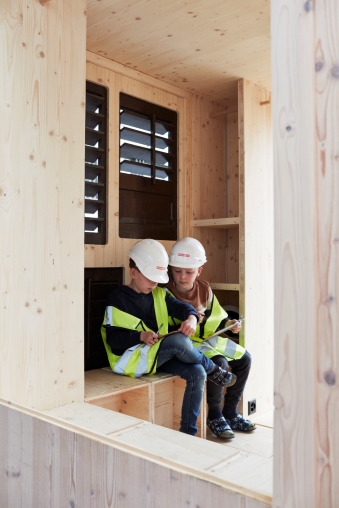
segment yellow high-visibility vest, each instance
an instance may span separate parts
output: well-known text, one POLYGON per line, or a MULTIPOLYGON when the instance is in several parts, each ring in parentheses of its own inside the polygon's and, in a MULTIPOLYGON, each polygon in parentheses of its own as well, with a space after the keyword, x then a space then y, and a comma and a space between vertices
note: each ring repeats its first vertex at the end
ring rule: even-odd
MULTIPOLYGON (((203 340, 207 337, 213 334, 217 329, 222 321, 228 317, 227 313, 220 305, 215 295, 213 295, 212 304, 209 316, 207 318, 203 323, 197 326, 195 334, 190 337, 195 347, 206 356, 210 358, 217 355, 222 355, 229 361, 242 358, 246 351, 243 347, 226 337, 217 336, 209 340, 203 340)), ((180 324, 180 322, 177 318, 170 317, 170 320, 175 324, 180 324)), ((172 296, 176 298, 170 291, 169 292, 172 296)))
MULTIPOLYGON (((157 356, 160 345, 163 339, 157 340, 159 341, 150 347, 143 343, 134 346, 128 349, 120 356, 113 354, 111 348, 107 343, 106 338, 106 326, 115 326, 129 330, 144 331, 154 331, 147 327, 143 321, 136 317, 111 306, 107 306, 106 309, 103 323, 101 329, 101 333, 111 369, 116 373, 132 377, 139 377, 144 374, 154 374, 156 370, 157 356)), ((163 288, 156 287, 152 292, 154 304, 157 326, 163 325, 161 332, 165 335, 168 331, 168 313, 165 300, 167 292, 163 288)))

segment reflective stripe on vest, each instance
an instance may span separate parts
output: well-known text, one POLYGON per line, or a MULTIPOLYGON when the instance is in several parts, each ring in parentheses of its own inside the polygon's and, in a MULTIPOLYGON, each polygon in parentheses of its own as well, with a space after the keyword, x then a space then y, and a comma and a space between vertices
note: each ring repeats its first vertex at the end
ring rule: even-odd
MULTIPOLYGON (((101 332, 106 351, 111 368, 116 373, 133 377, 139 377, 144 374, 154 374, 156 371, 156 362, 158 350, 163 339, 161 339, 151 347, 144 344, 138 344, 126 350, 122 356, 114 355, 110 347, 106 341, 106 326, 115 326, 129 330, 144 331, 152 331, 147 327, 143 321, 136 317, 111 306, 107 306, 103 323, 101 328, 101 332)), ((155 313, 158 327, 163 323, 162 333, 167 333, 168 329, 168 313, 165 300, 166 294, 165 290, 157 287, 152 291, 155 313)))
MULTIPOLYGON (((211 309, 206 311, 207 317, 202 326, 197 325, 196 332, 191 338, 195 347, 206 356, 210 358, 217 355, 223 355, 228 360, 238 359, 242 358, 246 351, 243 347, 226 337, 221 337, 219 336, 207 341, 203 341, 203 339, 213 334, 218 328, 221 322, 228 317, 227 313, 220 305, 220 304, 214 294, 213 296, 211 309)), ((180 323, 178 320, 171 318, 174 323, 180 323)), ((175 297, 170 291, 168 292, 175 297)))

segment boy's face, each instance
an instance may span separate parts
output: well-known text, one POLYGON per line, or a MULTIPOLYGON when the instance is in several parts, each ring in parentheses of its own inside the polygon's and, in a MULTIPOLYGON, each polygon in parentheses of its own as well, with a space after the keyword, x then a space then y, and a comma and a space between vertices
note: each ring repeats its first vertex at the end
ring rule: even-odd
POLYGON ((157 287, 157 283, 152 281, 148 279, 136 268, 131 268, 130 271, 131 278, 131 282, 130 287, 139 293, 147 294, 149 293, 157 287))
POLYGON ((192 290, 194 282, 197 276, 199 276, 202 270, 202 267, 198 268, 185 268, 171 267, 173 277, 176 288, 181 292, 188 292, 192 290))

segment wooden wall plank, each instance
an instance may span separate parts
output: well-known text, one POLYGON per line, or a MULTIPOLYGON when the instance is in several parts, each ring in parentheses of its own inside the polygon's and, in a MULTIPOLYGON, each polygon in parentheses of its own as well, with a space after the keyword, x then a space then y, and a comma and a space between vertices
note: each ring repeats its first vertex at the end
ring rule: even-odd
POLYGON ((5 0, 0 9, 0 61, 2 81, 1 91, 0 172, 0 295, 0 395, 9 400, 42 409, 83 399, 83 226, 84 204, 83 154, 84 150, 86 9, 86 0, 43 2, 28 0, 24 3, 5 0))
POLYGON ((207 476, 213 480, 213 474, 208 471, 200 473, 202 477, 195 477, 190 469, 175 463, 179 457, 185 463, 184 451, 188 440, 189 445, 187 454, 206 467, 224 461, 235 453, 226 449, 213 444, 199 440, 204 448, 205 461, 194 444, 198 439, 148 424, 143 427, 126 430, 126 434, 109 436, 92 435, 90 431, 74 431, 67 422, 58 422, 45 414, 37 417, 27 411, 21 412, 0 403, 0 475, 3 480, 0 495, 0 506, 24 506, 28 508, 47 506, 58 508, 62 506, 88 508, 99 507, 139 508, 140 506, 150 508, 180 508, 188 505, 208 508, 214 504, 236 508, 267 508, 270 504, 270 496, 262 493, 257 495, 252 491, 222 478, 215 477, 215 481, 206 480, 207 476), (164 450, 169 447, 173 458, 166 458, 162 465, 159 460, 151 460, 155 448, 159 454, 159 447, 164 450), (154 436, 154 428, 159 428, 159 435, 154 436), (170 435, 175 437, 172 447, 170 435), (207 450, 215 450, 217 457, 207 450), (132 444, 136 440, 137 448, 132 444), (145 446, 146 452, 141 451, 145 446))
MULTIPOLYGON (((221 107, 217 104, 195 95, 193 104, 192 157, 192 216, 193 220, 200 220, 226 217, 226 149, 225 126, 225 117, 219 116, 211 118, 210 115, 221 107)), ((194 227, 192 235, 204 245, 208 261, 203 270, 202 278, 214 282, 227 282, 225 265, 226 261, 226 231, 209 228, 194 227)))
MULTIPOLYGON (((177 96, 170 92, 154 86, 153 81, 143 82, 139 79, 140 73, 135 78, 113 71, 88 62, 87 67, 87 80, 102 83, 109 88, 109 143, 110 147, 109 158, 109 184, 108 242, 106 246, 85 245, 85 265, 93 267, 106 266, 128 266, 128 259, 125 254, 138 239, 119 238, 119 109, 119 95, 120 91, 177 111, 179 120, 179 170, 178 181, 179 237, 185 236, 187 229, 191 227, 191 189, 190 180, 191 142, 190 138, 191 124, 190 102, 186 97, 177 96)), ((169 252, 174 242, 162 241, 165 247, 169 252)), ((129 280, 129 271, 126 270, 125 275, 127 284, 129 280)), ((117 70, 124 71, 123 66, 117 66, 117 70)), ((154 84, 159 84, 157 79, 154 84)))
POLYGON ((338 504, 339 446, 336 422, 338 416, 339 298, 338 210, 339 206, 338 155, 338 137, 339 131, 338 108, 339 101, 338 74, 339 49, 338 42, 339 15, 338 4, 335 0, 299 3, 289 0, 273 0, 272 5, 272 32, 274 156, 275 174, 274 190, 275 210, 275 393, 274 450, 275 464, 274 485, 275 493, 274 506, 334 507, 338 504), (298 448, 302 442, 302 453, 298 448))
POLYGON ((245 80, 240 80, 238 89, 239 103, 240 197, 240 224, 239 228, 240 242, 240 314, 246 318, 240 338, 252 355, 253 361, 250 377, 243 395, 244 404, 243 411, 247 415, 247 401, 255 398, 257 402, 257 415, 265 413, 273 408, 273 248, 273 179, 271 113, 269 104, 261 106, 260 102, 268 100, 270 96, 268 91, 245 80))
POLYGON ((124 65, 134 71, 139 70, 150 76, 165 80, 190 92, 223 102, 223 108, 236 98, 238 77, 245 77, 270 89, 270 62, 269 3, 265 0, 229 0, 223 4, 218 0, 196 3, 192 0, 185 2, 174 0, 170 3, 165 0, 144 0, 127 4, 122 0, 99 0, 88 0, 88 29, 87 48, 94 54, 103 55, 124 65))

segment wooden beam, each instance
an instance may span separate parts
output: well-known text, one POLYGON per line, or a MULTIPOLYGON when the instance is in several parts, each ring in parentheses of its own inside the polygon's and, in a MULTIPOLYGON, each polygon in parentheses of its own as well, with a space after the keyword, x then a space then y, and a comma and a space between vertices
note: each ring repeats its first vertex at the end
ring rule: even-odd
POLYGON ((0 295, 0 396, 27 406, 43 409, 83 399, 84 388, 83 375, 83 277, 84 198, 85 88, 86 0, 57 0, 50 2, 28 0, 23 3, 6 0, 0 10, 0 71, 5 87, 1 87, 0 180, 0 232, 0 295))
POLYGON ((259 102, 269 100, 270 92, 246 80, 239 80, 238 92, 239 102, 239 176, 240 184, 239 237, 240 251, 239 255, 240 273, 240 314, 246 318, 240 337, 240 342, 244 344, 254 359, 251 369, 251 377, 245 388, 243 399, 243 413, 247 414, 248 408, 247 400, 256 399, 257 416, 273 409, 273 288, 273 201, 272 132, 270 106, 261 107, 259 102), (258 316, 262 316, 261 325, 258 324, 258 316))
POLYGON ((216 503, 220 506, 231 506, 235 508, 270 508, 272 499, 270 481, 266 479, 270 472, 270 458, 254 454, 249 459, 248 454, 197 438, 193 438, 172 430, 118 414, 84 403, 71 404, 42 414, 26 408, 12 406, 0 401, 0 472, 3 479, 0 491, 0 507, 23 506, 27 507, 70 506, 81 508, 123 506, 130 508, 138 508, 147 506, 168 508, 186 506, 188 498, 193 506, 209 507, 216 503), (264 481, 264 488, 258 493, 257 486, 259 481, 264 481), (133 486, 129 476, 133 473, 133 486), (173 481, 177 487, 173 490, 173 481))
POLYGON ((339 94, 339 57, 337 41, 339 26, 338 0, 297 2, 293 0, 272 0, 272 30, 274 149, 275 258, 275 386, 274 507, 286 506, 293 508, 304 506, 311 508, 337 506, 339 497, 339 461, 338 418, 339 384, 338 374, 339 360, 339 224, 338 219, 339 197, 338 148, 339 126, 338 108, 339 94))
POLYGON ((164 81, 129 67, 121 64, 103 56, 94 53, 90 51, 86 51, 86 61, 99 66, 104 69, 108 69, 109 70, 145 84, 150 85, 155 87, 183 98, 192 98, 192 93, 175 86, 164 81))
POLYGON ((236 106, 232 107, 228 107, 224 110, 209 114, 210 118, 212 118, 220 116, 230 114, 228 113, 233 113, 238 111, 238 107, 236 106))

